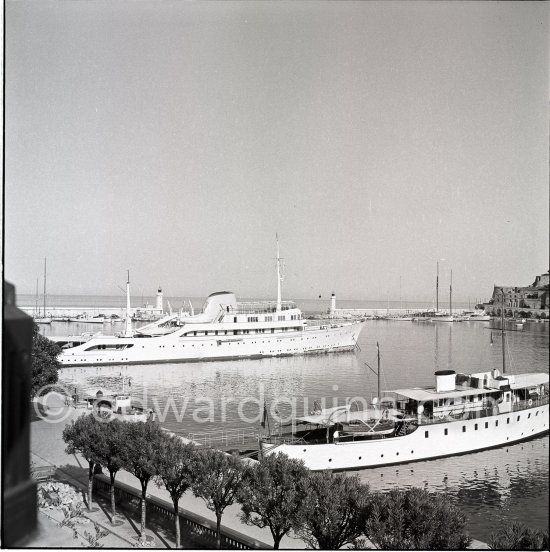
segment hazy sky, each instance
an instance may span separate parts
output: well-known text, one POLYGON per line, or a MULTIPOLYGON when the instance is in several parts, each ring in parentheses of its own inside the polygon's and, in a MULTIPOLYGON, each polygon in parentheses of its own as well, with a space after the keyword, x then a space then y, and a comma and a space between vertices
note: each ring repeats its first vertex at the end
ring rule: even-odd
POLYGON ((159 283, 167 295, 200 296, 228 288, 241 297, 275 297, 275 233, 279 234, 281 253, 286 262, 283 298, 314 298, 334 292, 342 299, 400 299, 412 300, 431 300, 435 293, 436 260, 440 261, 441 289, 448 289, 451 268, 455 300, 489 299, 494 284, 527 285, 548 268, 548 100, 548 2, 336 2, 30 1, 5 0, 5 278, 16 285, 18 293, 34 293, 37 278, 42 279, 44 257, 48 258, 48 293, 118 294, 129 268, 135 293, 154 294, 159 283))

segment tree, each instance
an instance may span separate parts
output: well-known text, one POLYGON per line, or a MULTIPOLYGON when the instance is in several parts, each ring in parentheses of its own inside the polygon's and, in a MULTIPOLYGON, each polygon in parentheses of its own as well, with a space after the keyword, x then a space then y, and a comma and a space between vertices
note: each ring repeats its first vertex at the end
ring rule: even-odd
POLYGON ((549 532, 536 530, 530 528, 520 523, 513 522, 509 525, 506 525, 499 529, 498 533, 492 533, 489 539, 489 548, 495 550, 548 550, 549 544, 549 532))
POLYGON ((257 526, 261 528, 269 527, 274 541, 274 549, 278 549, 282 537, 288 533, 292 527, 297 525, 306 494, 306 482, 309 472, 302 461, 290 459, 283 453, 268 456, 248 470, 245 476, 244 483, 238 498, 243 510, 242 519, 246 524, 257 526))
POLYGON ((192 484, 193 493, 197 497, 201 497, 205 502, 208 509, 215 513, 217 522, 217 549, 221 548, 221 521, 224 510, 235 502, 238 494, 244 484, 243 480, 246 469, 242 461, 237 457, 227 455, 220 451, 205 449, 197 452, 197 462, 192 484))
POLYGON ((100 464, 98 453, 98 445, 100 438, 99 434, 102 429, 101 425, 95 418, 93 414, 79 416, 76 421, 74 420, 64 428, 62 436, 64 441, 67 445, 65 452, 72 455, 80 453, 89 464, 88 499, 88 509, 91 510, 92 504, 93 479, 95 466, 100 464))
POLYGON ((124 422, 126 437, 126 445, 123 457, 123 467, 139 479, 141 486, 141 519, 140 536, 144 537, 146 518, 146 494, 149 481, 156 475, 157 457, 159 452, 162 435, 162 431, 158 425, 150 420, 146 422, 124 422))
POLYGON ((115 518, 116 514, 115 505, 115 481, 116 475, 120 469, 124 467, 124 456, 127 445, 126 430, 127 423, 115 419, 109 422, 101 424, 101 430, 98 434, 97 453, 98 462, 109 471, 110 477, 110 492, 112 516, 111 522, 115 525, 115 518))
POLYGON ((369 502, 365 532, 366 537, 379 549, 420 549, 431 550, 466 549, 471 541, 466 529, 467 518, 459 508, 452 503, 449 495, 430 493, 420 488, 412 488, 404 490, 393 489, 388 493, 375 493, 369 502))
POLYGON ((178 504, 181 497, 191 486, 195 462, 195 446, 191 443, 185 443, 177 437, 163 434, 161 439, 156 461, 155 471, 157 475, 155 477, 157 485, 163 484, 169 493, 174 506, 175 518, 176 542, 176 548, 180 548, 181 542, 180 531, 179 508, 178 504))
POLYGON ((357 476, 349 477, 343 474, 334 475, 328 472, 311 473, 307 482, 308 493, 304 503, 303 516, 299 525, 294 531, 312 548, 327 549, 338 549, 347 544, 352 544, 363 533, 365 510, 369 493, 367 485, 361 484, 357 476))
POLYGON ((61 351, 59 346, 39 333, 39 328, 37 323, 33 321, 32 365, 32 378, 31 397, 35 397, 43 386, 52 385, 58 382, 58 371, 62 366, 56 358, 61 351))

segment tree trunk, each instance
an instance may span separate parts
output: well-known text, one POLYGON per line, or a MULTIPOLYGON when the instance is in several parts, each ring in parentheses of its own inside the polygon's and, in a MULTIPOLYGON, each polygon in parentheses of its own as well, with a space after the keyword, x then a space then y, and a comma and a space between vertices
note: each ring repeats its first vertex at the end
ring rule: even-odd
POLYGON ((216 545, 217 549, 221 549, 221 521, 222 515, 217 513, 216 514, 217 522, 217 526, 216 545))
POLYGON ((141 509, 141 519, 140 536, 142 537, 144 536, 146 520, 146 486, 144 489, 142 485, 141 509))
POLYGON ((114 472, 110 472, 110 477, 111 483, 110 492, 111 504, 112 516, 111 523, 114 524, 115 520, 116 513, 115 506, 115 478, 116 474, 114 472))
POLYGON ((177 497, 172 497, 174 507, 175 517, 175 536, 176 534, 175 548, 177 549, 181 548, 181 537, 180 528, 179 509, 178 505, 179 501, 177 497))
POLYGON ((88 493, 88 510, 91 511, 92 509, 92 499, 93 483, 94 475, 95 463, 91 461, 89 461, 89 472, 88 493))

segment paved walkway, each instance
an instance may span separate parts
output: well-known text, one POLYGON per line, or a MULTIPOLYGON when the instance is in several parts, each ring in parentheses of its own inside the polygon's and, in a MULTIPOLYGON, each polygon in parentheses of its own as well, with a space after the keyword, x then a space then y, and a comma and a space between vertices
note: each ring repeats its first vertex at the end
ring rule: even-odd
MULTIPOLYGON (((32 467, 51 465, 56 466, 66 479, 80 485, 83 489, 87 488, 88 476, 88 463, 78 455, 66 455, 62 433, 65 425, 86 411, 69 407, 58 407, 50 405, 46 410, 40 405, 34 409, 31 427, 31 463, 32 467), (58 421, 61 412, 64 417, 63 421, 58 421)), ((118 546, 115 539, 106 546, 110 548, 125 548, 136 545, 139 532, 139 514, 132 515, 127 512, 120 511, 122 523, 114 528, 110 522, 110 508, 94 495, 94 505, 98 507, 97 511, 86 515, 118 537, 118 546)), ((272 546, 273 541, 269 530, 243 524, 240 520, 241 507, 237 504, 225 509, 222 520, 222 527, 226 527, 263 543, 268 546, 272 546)), ((154 536, 157 547, 173 548, 175 540, 174 521, 164 518, 155 520, 152 513, 148 510, 147 528, 149 534, 154 536)), ((215 523, 215 515, 205 507, 204 501, 187 492, 180 501, 180 507, 191 512, 201 515, 215 523)), ((131 486, 141 493, 140 481, 128 472, 120 471, 117 475, 117 480, 131 486)), ((164 488, 158 488, 153 482, 148 485, 148 494, 167 501, 171 504, 170 496, 164 488)), ((306 546, 304 542, 287 536, 281 541, 281 548, 302 549, 306 546)), ((192 548, 203 547, 195 542, 185 542, 182 533, 182 546, 192 548)), ((35 542, 35 546, 47 546, 39 542, 35 542)))
MULTIPOLYGON (((64 410, 67 414, 63 421, 55 422, 63 408, 53 406, 46 410, 41 407, 34 410, 38 412, 31 424, 31 465, 36 467, 50 465, 55 466, 63 473, 63 478, 86 490, 88 482, 88 463, 79 456, 66 455, 62 434, 65 425, 86 411, 70 407, 64 410)), ((139 512, 119 508, 116 527, 111 524, 110 505, 107 499, 94 495, 94 512, 85 514, 88 518, 110 533, 99 541, 107 548, 126 548, 138 546, 140 519, 139 512)), ((89 547, 83 539, 75 540, 70 530, 66 527, 62 528, 54 521, 39 513, 39 529, 30 542, 24 546, 64 548, 89 547)), ((156 548, 175 548, 175 530, 173 521, 147 510, 147 534, 154 538, 156 548)), ((222 525, 265 544, 271 546, 273 542, 269 529, 247 526, 240 521, 240 505, 233 505, 225 510, 222 520, 222 525)), ((201 515, 215 523, 215 516, 205 505, 203 500, 195 497, 188 491, 180 501, 180 507, 188 511, 201 515)), ((117 480, 131 486, 140 493, 141 487, 137 478, 127 472, 121 471, 117 475, 117 480)), ((148 495, 165 500, 171 504, 170 496, 164 488, 158 488, 153 482, 148 485, 148 495)), ((182 523, 182 547, 187 548, 204 548, 204 543, 194 541, 191 534, 186 534, 182 523)), ((281 542, 281 548, 294 549, 302 549, 306 547, 303 541, 285 536, 281 542)), ((474 539, 470 549, 487 549, 488 545, 474 539)))

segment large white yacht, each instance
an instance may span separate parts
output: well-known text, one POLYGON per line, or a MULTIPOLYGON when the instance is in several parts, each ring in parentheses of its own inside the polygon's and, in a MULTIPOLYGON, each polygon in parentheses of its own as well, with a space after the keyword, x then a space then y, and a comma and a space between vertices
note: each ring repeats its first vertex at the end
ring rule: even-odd
MULTIPOLYGON (((278 288, 277 301, 237 302, 234 292, 225 291, 213 293, 206 300, 201 312, 197 314, 172 315, 136 330, 132 330, 130 316, 126 317, 126 328, 122 336, 110 336, 98 335, 77 346, 64 348, 57 359, 65 366, 104 365, 214 360, 300 355, 311 353, 344 351, 355 349, 363 325, 361 321, 341 323, 322 323, 310 326, 294 303, 281 300, 281 277, 279 253, 277 246, 277 268, 278 288)), ((128 309, 129 313, 129 281, 127 285, 128 309)))

